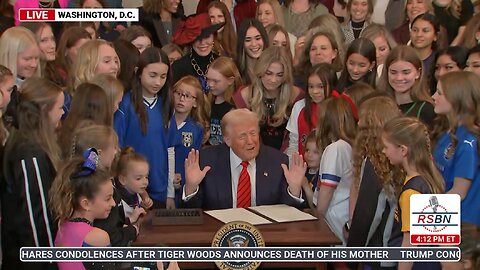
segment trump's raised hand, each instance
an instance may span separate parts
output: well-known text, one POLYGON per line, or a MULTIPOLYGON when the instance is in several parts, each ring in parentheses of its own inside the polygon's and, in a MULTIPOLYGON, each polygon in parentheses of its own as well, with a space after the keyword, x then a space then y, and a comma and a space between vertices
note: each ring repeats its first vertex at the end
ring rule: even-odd
POLYGON ((204 178, 206 174, 211 168, 210 166, 206 166, 202 169, 200 169, 199 162, 199 150, 192 149, 189 153, 185 162, 185 195, 187 196, 195 192, 201 182, 204 178))
POLYGON ((289 186, 290 191, 294 196, 299 197, 301 193, 302 186, 302 182, 306 172, 307 166, 306 162, 304 162, 303 157, 297 153, 294 153, 292 156, 291 162, 289 166, 282 164, 281 165, 283 169, 285 177, 289 186))

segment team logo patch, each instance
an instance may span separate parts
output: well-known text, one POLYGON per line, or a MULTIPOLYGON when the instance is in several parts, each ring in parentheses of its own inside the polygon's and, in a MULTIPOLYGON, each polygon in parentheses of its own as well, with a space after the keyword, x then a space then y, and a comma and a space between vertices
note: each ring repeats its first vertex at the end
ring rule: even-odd
MULTIPOLYGON (((212 247, 265 247, 265 243, 263 237, 256 227, 246 222, 239 221, 235 221, 226 224, 217 231, 212 242, 212 247)), ((215 264, 222 270, 231 270, 244 269, 253 270, 259 267, 260 262, 238 261, 222 261, 215 264)))
POLYGON ((182 144, 186 147, 190 147, 193 143, 193 136, 192 132, 182 132, 182 144))

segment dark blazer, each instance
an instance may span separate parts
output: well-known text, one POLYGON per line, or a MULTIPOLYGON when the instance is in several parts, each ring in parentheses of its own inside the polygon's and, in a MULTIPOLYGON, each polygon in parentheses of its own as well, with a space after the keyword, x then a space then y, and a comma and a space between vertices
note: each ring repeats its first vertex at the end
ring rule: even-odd
MULTIPOLYGON (((223 209, 232 208, 233 203, 231 174, 230 163, 230 149, 226 144, 216 145, 200 150, 200 168, 204 168, 207 164, 212 167, 206 175, 200 185, 198 193, 188 201, 183 203, 185 207, 192 208, 215 209, 223 209)), ((288 194, 287 189, 288 185, 285 178, 281 164, 288 164, 288 156, 275 149, 261 144, 259 154, 256 159, 256 205, 261 205, 286 204, 297 207, 302 205, 288 194)))
MULTIPOLYGON (((152 13, 146 12, 141 6, 139 9, 139 22, 132 22, 132 24, 136 24, 140 25, 146 29, 150 33, 152 37, 152 42, 154 46, 160 48, 166 44, 171 43, 167 36, 165 28, 164 29, 159 13, 152 13)), ((182 19, 179 17, 172 16, 172 37, 175 32, 179 21, 182 19)))
POLYGON ((406 45, 410 39, 410 35, 409 22, 407 21, 406 20, 403 24, 391 32, 393 34, 392 35, 397 43, 400 44, 406 45))
POLYGON ((392 31, 397 28, 400 27, 405 20, 405 7, 406 1, 404 0, 390 0, 387 6, 385 13, 385 24, 386 28, 390 31, 392 31))

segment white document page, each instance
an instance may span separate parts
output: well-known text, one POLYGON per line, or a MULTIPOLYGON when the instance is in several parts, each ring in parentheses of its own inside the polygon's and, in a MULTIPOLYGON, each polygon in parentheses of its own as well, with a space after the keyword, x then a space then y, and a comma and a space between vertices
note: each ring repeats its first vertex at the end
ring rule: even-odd
POLYGON ((242 208, 232 208, 229 209, 205 211, 205 213, 225 223, 236 221, 244 221, 249 223, 253 225, 268 224, 272 223, 272 222, 246 209, 242 208))
POLYGON ((269 205, 250 207, 250 209, 261 214, 274 221, 279 222, 304 221, 309 220, 316 220, 317 218, 310 214, 301 211, 294 207, 283 204, 277 205, 269 205))

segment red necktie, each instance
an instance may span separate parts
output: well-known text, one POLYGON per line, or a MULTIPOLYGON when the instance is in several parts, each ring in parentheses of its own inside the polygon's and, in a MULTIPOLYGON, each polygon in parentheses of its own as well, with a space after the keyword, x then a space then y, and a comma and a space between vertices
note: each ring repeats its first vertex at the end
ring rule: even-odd
POLYGON ((247 167, 250 164, 246 161, 244 161, 240 164, 243 166, 242 170, 240 174, 237 191, 237 208, 246 208, 251 206, 251 188, 250 177, 248 172, 247 167))

